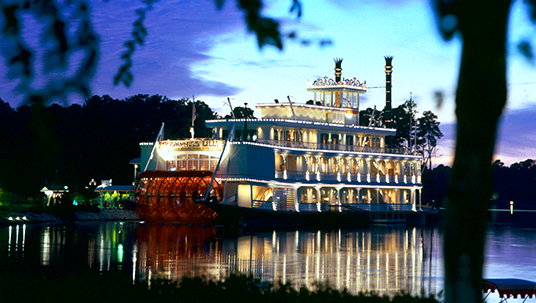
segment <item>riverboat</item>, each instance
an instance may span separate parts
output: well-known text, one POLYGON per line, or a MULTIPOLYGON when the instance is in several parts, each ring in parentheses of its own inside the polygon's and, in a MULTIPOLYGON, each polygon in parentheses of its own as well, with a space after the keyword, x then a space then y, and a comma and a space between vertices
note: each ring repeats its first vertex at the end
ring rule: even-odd
POLYGON ((143 219, 173 221, 180 223, 248 225, 266 226, 271 225, 324 224, 335 227, 339 224, 358 226, 369 222, 400 223, 423 213, 421 206, 421 157, 405 149, 394 149, 388 144, 397 131, 390 127, 392 57, 386 57, 386 103, 383 127, 359 124, 360 95, 367 92, 366 82, 342 78, 342 59, 335 59, 335 79, 326 76, 308 84, 307 90, 313 94, 313 99, 300 103, 291 99, 255 104, 261 118, 233 118, 204 121, 213 131, 213 138, 194 138, 179 140, 164 140, 161 136, 154 142, 140 143, 142 172, 136 186, 136 205, 143 219))

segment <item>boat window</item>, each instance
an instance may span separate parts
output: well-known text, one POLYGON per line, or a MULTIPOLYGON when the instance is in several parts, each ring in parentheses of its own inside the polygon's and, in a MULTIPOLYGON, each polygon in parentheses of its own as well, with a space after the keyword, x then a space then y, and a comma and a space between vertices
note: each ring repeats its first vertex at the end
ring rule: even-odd
POLYGON ((242 140, 242 130, 235 130, 235 134, 233 142, 234 141, 238 141, 242 140))
POLYGON ((317 203, 318 201, 317 195, 317 191, 315 188, 311 187, 300 187, 298 190, 298 202, 301 203, 317 203))
POLYGON ((256 138, 257 134, 257 130, 255 129, 248 129, 247 132, 247 139, 245 140, 250 141, 257 141, 253 139, 256 138))
POLYGON ((325 144, 329 143, 329 135, 327 134, 321 134, 321 141, 319 141, 323 144, 325 144))
POLYGON ((330 143, 334 144, 338 144, 339 143, 339 139, 338 135, 332 135, 332 142, 330 143))
POLYGON ((342 189, 341 190, 341 203, 344 204, 357 204, 358 202, 358 193, 356 189, 350 188, 344 188, 342 189))

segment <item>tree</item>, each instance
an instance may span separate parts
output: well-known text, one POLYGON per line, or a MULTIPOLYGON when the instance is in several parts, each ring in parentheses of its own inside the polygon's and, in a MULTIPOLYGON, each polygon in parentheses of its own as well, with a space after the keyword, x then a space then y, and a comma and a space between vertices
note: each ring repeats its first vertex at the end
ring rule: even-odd
POLYGON ((361 126, 381 127, 383 119, 382 118, 382 111, 370 108, 368 108, 365 110, 360 111, 359 116, 359 122, 361 126))
POLYGON ((418 154, 422 155, 424 164, 423 169, 427 165, 431 170, 431 160, 437 149, 437 140, 441 138, 443 134, 439 128, 438 117, 431 111, 425 111, 419 119, 415 117, 417 105, 411 98, 392 110, 393 122, 393 126, 396 130, 396 134, 391 141, 394 148, 407 148, 412 150, 418 154))
MULTIPOLYGON (((457 122, 456 149, 451 181, 449 188, 444 230, 445 284, 445 302, 482 302, 482 273, 484 257, 485 235, 492 180, 491 165, 495 144, 498 121, 507 100, 506 77, 506 41, 508 21, 512 0, 499 0, 491 4, 485 0, 463 1, 444 1, 436 0, 435 5, 438 28, 445 40, 451 40, 456 34, 462 41, 462 52, 456 96, 456 110, 457 122)), ((534 1, 527 1, 533 23, 536 18, 534 1)))
POLYGON ((392 142, 394 148, 410 148, 414 143, 414 130, 416 124, 415 116, 417 105, 410 97, 410 100, 405 101, 405 102, 392 110, 393 122, 393 126, 396 130, 396 134, 393 138, 392 142))
MULTIPOLYGON (((238 106, 233 108, 234 117, 237 119, 243 119, 244 117, 248 119, 257 119, 255 118, 253 109, 252 109, 248 107, 242 107, 238 106)), ((231 113, 225 116, 224 115, 224 119, 229 119, 233 118, 233 115, 231 113)))
POLYGON ((425 165, 428 164, 428 169, 431 170, 432 168, 432 155, 436 152, 437 148, 437 140, 444 136, 439 128, 440 122, 436 120, 439 118, 431 111, 424 111, 422 117, 418 118, 418 127, 417 136, 422 139, 421 149, 425 165))

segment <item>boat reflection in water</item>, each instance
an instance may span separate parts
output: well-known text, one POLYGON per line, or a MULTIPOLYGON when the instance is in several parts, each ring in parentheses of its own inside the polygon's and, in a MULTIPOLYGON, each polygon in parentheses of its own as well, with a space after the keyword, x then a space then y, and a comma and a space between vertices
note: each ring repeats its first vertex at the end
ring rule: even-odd
POLYGON ((412 295, 422 295, 437 294, 440 290, 441 265, 439 247, 439 237, 437 229, 425 229, 410 227, 374 226, 368 229, 356 230, 310 231, 278 231, 254 233, 246 235, 225 237, 220 235, 218 229, 196 226, 162 225, 139 225, 137 232, 137 258, 136 263, 138 279, 149 280, 156 278, 178 279, 187 273, 204 274, 220 279, 230 272, 250 273, 255 277, 268 281, 279 281, 299 287, 303 285, 311 288, 314 282, 328 282, 330 286, 341 290, 345 288, 352 293, 367 292, 374 292, 381 295, 393 295, 402 291, 412 295))
POLYGON ((101 272, 120 271, 135 281, 143 280, 149 282, 158 278, 177 280, 187 273, 209 275, 216 279, 222 279, 232 272, 250 273, 256 277, 269 282, 280 281, 298 287, 304 285, 310 287, 316 282, 327 282, 333 287, 355 293, 372 291, 382 295, 391 295, 401 291, 414 295, 437 294, 442 287, 442 261, 438 228, 417 228, 401 226, 376 226, 355 230, 311 231, 279 231, 243 233, 210 227, 162 224, 141 224, 137 222, 86 222, 66 225, 17 225, 0 228, 0 269, 10 264, 17 265, 16 270, 24 274, 43 275, 42 269, 55 275, 79 274, 88 268, 101 272))

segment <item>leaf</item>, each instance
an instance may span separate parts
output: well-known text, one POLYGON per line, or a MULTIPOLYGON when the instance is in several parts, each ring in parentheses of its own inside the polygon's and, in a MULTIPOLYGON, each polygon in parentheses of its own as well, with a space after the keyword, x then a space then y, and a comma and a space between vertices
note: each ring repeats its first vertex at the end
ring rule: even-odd
POLYGON ((2 6, 2 12, 4 16, 4 26, 3 30, 4 34, 8 35, 9 36, 13 36, 18 35, 20 31, 19 22, 17 16, 17 11, 21 8, 16 4, 12 4, 14 5, 6 5, 2 6))
POLYGON ((302 14, 302 6, 300 1, 298 0, 293 0, 293 3, 290 10, 291 13, 295 11, 298 18, 300 18, 302 14))
POLYGON ((217 9, 220 10, 222 9, 225 2, 225 0, 215 0, 215 4, 217 9))
POLYGON ((528 40, 522 40, 517 46, 518 51, 532 64, 534 64, 534 54, 532 48, 532 46, 528 40))

